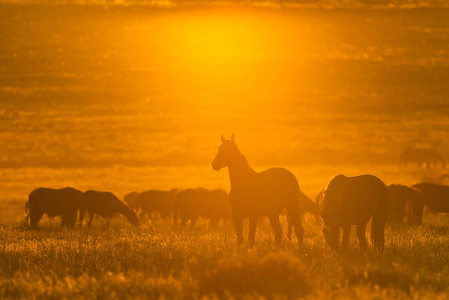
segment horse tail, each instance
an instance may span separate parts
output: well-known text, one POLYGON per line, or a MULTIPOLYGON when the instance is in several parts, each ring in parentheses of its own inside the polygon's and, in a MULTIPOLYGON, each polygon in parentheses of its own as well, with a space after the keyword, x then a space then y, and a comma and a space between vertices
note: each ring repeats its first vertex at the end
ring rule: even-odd
POLYGON ((179 214, 179 204, 178 197, 175 196, 173 204, 173 223, 175 227, 177 226, 177 222, 179 214))
POLYGON ((378 252, 383 252, 385 243, 384 230, 385 232, 385 224, 387 219, 388 213, 388 208, 389 196, 387 188, 382 184, 382 189, 379 198, 379 203, 377 209, 373 215, 371 229, 371 241, 378 252))
POLYGON ((30 216, 29 201, 29 200, 25 202, 25 214, 26 212, 25 222, 28 223, 30 216))
POLYGON ((291 217, 289 213, 286 213, 287 229, 287 236, 290 241, 291 239, 293 229, 293 225, 291 221, 291 217))
POLYGON ((296 181, 296 187, 292 197, 288 201, 286 207, 287 225, 288 223, 287 230, 287 237, 291 240, 292 231, 294 226, 296 236, 297 236, 299 244, 302 244, 303 240, 304 230, 301 223, 300 208, 300 188, 296 181))

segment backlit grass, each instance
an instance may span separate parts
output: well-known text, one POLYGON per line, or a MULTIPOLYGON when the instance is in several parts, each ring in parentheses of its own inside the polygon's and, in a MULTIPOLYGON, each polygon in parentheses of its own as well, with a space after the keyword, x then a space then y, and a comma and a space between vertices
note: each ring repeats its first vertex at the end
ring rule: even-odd
POLYGON ((422 227, 387 231, 386 252, 378 256, 374 252, 362 253, 358 251, 356 238, 352 238, 348 252, 333 252, 326 246, 319 227, 312 218, 305 218, 306 236, 304 246, 299 248, 295 241, 284 240, 279 250, 272 245, 272 233, 267 222, 260 222, 256 245, 253 249, 236 247, 233 225, 222 223, 219 229, 211 229, 204 220, 196 228, 172 228, 171 222, 160 220, 155 222, 145 221, 145 225, 137 229, 129 226, 123 218, 115 219, 109 227, 101 220, 96 221, 93 228, 88 229, 60 230, 58 219, 42 221, 41 228, 38 232, 29 231, 21 222, 5 224, 0 227, 0 298, 118 298, 122 299, 149 298, 293 298, 377 299, 381 297, 433 299, 447 295, 449 282, 448 257, 449 239, 444 232, 448 230, 448 221, 442 216, 427 216, 422 227))

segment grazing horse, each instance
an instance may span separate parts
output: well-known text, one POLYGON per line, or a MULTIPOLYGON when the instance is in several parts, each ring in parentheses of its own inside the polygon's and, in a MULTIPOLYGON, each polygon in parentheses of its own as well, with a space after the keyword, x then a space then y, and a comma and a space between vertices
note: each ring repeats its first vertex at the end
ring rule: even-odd
POLYGON ((162 218, 168 218, 172 216, 173 210, 173 204, 175 195, 178 190, 176 189, 172 189, 167 191, 163 190, 150 190, 142 192, 137 196, 135 209, 140 212, 140 216, 146 215, 150 217, 153 215, 158 215, 162 218))
POLYGON ((300 203, 300 216, 302 220, 304 213, 308 213, 314 216, 317 223, 318 224, 322 223, 321 222, 321 210, 318 204, 309 198, 308 196, 301 192, 300 203))
POLYGON ((412 186, 421 191, 423 196, 425 205, 431 209, 438 212, 449 212, 449 186, 429 183, 420 183, 412 186))
POLYGON ((27 220, 29 218, 31 229, 37 229, 39 220, 42 218, 43 214, 47 214, 50 218, 56 216, 61 216, 61 227, 74 227, 75 225, 78 212, 80 205, 80 200, 79 198, 82 192, 76 189, 70 187, 66 187, 61 189, 39 188, 32 191, 29 195, 26 205, 26 210, 30 210, 27 216, 27 220))
POLYGON ((229 174, 231 185, 231 189, 229 197, 233 220, 235 225, 238 245, 243 244, 243 218, 249 218, 249 231, 248 240, 250 248, 254 245, 257 222, 258 217, 268 217, 274 232, 275 242, 278 247, 281 243, 283 232, 279 220, 279 215, 284 207, 286 209, 289 226, 293 226, 299 243, 302 244, 304 231, 300 218, 300 189, 297 181, 294 175, 289 171, 283 168, 272 168, 259 173, 255 171, 250 167, 246 158, 242 155, 234 141, 234 134, 229 141, 221 135, 222 144, 218 148, 218 152, 211 165, 214 170, 218 171, 224 167, 228 167, 229 174))
POLYGON ((422 222, 423 212, 424 206, 424 202, 422 194, 418 189, 402 185, 398 185, 392 184, 387 187, 389 194, 389 210, 388 217, 387 221, 392 224, 397 224, 405 222, 406 218, 407 223, 411 225, 420 225, 422 222))
POLYGON ((206 218, 211 220, 211 226, 217 227, 220 219, 230 220, 231 216, 231 213, 229 205, 229 198, 227 192, 221 189, 213 190, 209 190, 201 188, 189 189, 183 190, 177 193, 174 200, 174 210, 173 215, 174 225, 177 225, 178 218, 180 218, 180 224, 183 225, 189 220, 191 221, 191 225, 194 226, 199 217, 206 218))
POLYGON ((123 202, 124 202, 129 205, 132 209, 137 210, 137 201, 139 194, 139 192, 133 191, 124 195, 123 202))
POLYGON ((384 236, 384 231, 388 213, 388 207, 389 197, 387 189, 383 182, 377 177, 370 175, 364 175, 352 177, 347 177, 343 175, 336 175, 330 182, 325 192, 321 215, 324 222, 323 231, 326 241, 332 249, 336 249, 338 245, 340 230, 340 226, 343 230, 343 238, 342 245, 346 249, 349 239, 350 229, 351 225, 356 225, 356 230, 361 249, 365 250, 367 245, 366 241, 365 230, 367 224, 372 216, 371 235, 371 239, 375 248, 379 251, 383 251, 385 241, 384 236))
POLYGON ((107 218, 109 222, 112 217, 115 213, 119 213, 126 217, 129 222, 130 223, 135 226, 139 226, 140 224, 136 214, 128 205, 117 198, 113 193, 109 192, 102 192, 89 190, 83 193, 80 198, 81 199, 80 210, 80 228, 82 225, 84 216, 86 209, 89 213, 91 219, 87 222, 90 227, 95 214, 107 218))

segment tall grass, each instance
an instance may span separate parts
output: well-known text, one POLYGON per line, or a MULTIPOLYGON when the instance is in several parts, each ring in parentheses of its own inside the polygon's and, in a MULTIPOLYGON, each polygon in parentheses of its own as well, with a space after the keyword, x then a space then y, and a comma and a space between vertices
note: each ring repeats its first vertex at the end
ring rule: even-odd
POLYGON ((448 257, 449 239, 444 232, 449 226, 448 221, 440 216, 426 216, 424 226, 416 228, 403 228, 397 231, 387 230, 386 252, 382 255, 377 255, 373 252, 361 253, 357 248, 357 241, 353 235, 348 252, 333 252, 326 246, 318 225, 306 216, 305 222, 306 234, 304 246, 299 248, 296 242, 285 239, 278 250, 273 246, 271 230, 266 222, 260 222, 256 244, 252 249, 236 247, 234 230, 231 224, 224 224, 218 229, 210 229, 206 221, 193 228, 187 227, 174 230, 169 221, 145 222, 144 226, 137 229, 130 226, 121 218, 114 220, 109 227, 101 220, 96 220, 91 228, 68 230, 59 228, 58 220, 43 220, 39 232, 30 231, 18 221, 0 226, 0 298, 118 298, 122 299, 185 298, 295 298, 376 299, 380 297, 433 299, 447 295, 449 282, 448 257))

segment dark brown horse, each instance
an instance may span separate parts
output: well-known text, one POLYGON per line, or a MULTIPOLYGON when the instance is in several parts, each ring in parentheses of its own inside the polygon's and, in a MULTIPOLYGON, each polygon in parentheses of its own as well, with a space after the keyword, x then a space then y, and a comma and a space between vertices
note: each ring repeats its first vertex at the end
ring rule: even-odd
POLYGON ((139 211, 141 216, 146 215, 150 217, 153 215, 158 215, 162 218, 171 218, 173 211, 173 203, 174 199, 177 189, 173 189, 168 191, 162 190, 150 190, 142 192, 139 194, 136 200, 136 210, 139 211))
POLYGON ((119 213, 127 218, 128 222, 135 226, 139 226, 140 224, 136 214, 128 205, 117 198, 113 193, 109 192, 105 192, 95 191, 90 190, 83 193, 80 198, 80 226, 81 228, 85 212, 88 211, 91 219, 87 222, 90 227, 95 214, 108 219, 108 223, 110 220, 115 213, 119 213))
POLYGON ((211 226, 218 226, 220 219, 231 220, 231 212, 229 204, 229 198, 227 192, 221 189, 213 190, 209 190, 201 188, 189 189, 183 190, 177 193, 174 200, 174 210, 173 214, 174 224, 176 227, 178 218, 180 218, 180 223, 181 225, 190 220, 192 225, 193 226, 200 217, 212 220, 211 221, 211 226))
POLYGON ((321 214, 324 222, 323 231, 326 241, 330 247, 334 249, 338 247, 340 231, 340 226, 343 230, 343 238, 342 245, 346 249, 349 239, 350 229, 351 225, 355 225, 357 234, 361 249, 365 250, 367 245, 365 231, 367 223, 372 217, 371 234, 371 239, 375 248, 379 251, 383 251, 385 241, 384 236, 384 230, 388 212, 388 203, 389 197, 387 189, 383 182, 377 177, 370 175, 364 175, 352 177, 347 177, 343 175, 336 175, 330 182, 325 192, 321 214))
POLYGON ((429 183, 420 183, 412 186, 421 191, 424 201, 425 205, 431 209, 437 212, 449 212, 449 186, 429 183))
POLYGON ((287 214, 287 219, 294 228, 299 243, 302 244, 304 231, 300 218, 300 189, 297 181, 294 175, 289 171, 283 168, 272 168, 259 173, 255 171, 250 167, 246 158, 242 155, 234 141, 233 134, 230 140, 226 140, 221 136, 222 143, 218 148, 218 152, 211 165, 214 170, 218 171, 224 167, 228 167, 231 186, 229 198, 233 219, 236 229, 238 246, 243 243, 243 218, 249 218, 249 230, 248 241, 250 246, 254 246, 257 221, 258 217, 268 217, 274 232, 275 242, 278 247, 281 243, 283 232, 279 220, 279 215, 284 208, 286 208, 287 214))
POLYGON ((37 229, 39 220, 42 218, 43 214, 47 214, 50 217, 61 216, 61 227, 74 227, 76 222, 78 211, 80 207, 80 200, 79 198, 82 192, 76 189, 70 187, 66 187, 61 189, 41 188, 35 189, 30 193, 26 207, 29 211, 27 218, 29 219, 31 229, 37 229))
POLYGON ((129 205, 132 209, 137 210, 137 201, 139 194, 139 192, 133 191, 124 195, 123 202, 124 202, 129 205))
POLYGON ((389 204, 388 223, 394 224, 407 223, 411 225, 420 225, 422 222, 423 212, 424 206, 424 202, 422 194, 418 189, 402 185, 398 185, 392 184, 387 187, 389 194, 389 204))

